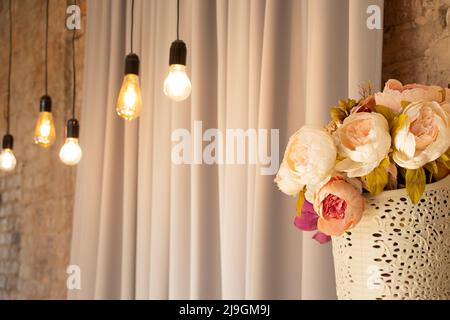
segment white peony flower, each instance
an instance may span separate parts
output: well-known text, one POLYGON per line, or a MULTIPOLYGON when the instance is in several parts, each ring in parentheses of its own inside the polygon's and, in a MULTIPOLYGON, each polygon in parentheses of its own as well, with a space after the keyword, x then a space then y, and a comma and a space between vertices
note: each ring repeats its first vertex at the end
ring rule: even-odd
POLYGON ((337 171, 347 173, 348 177, 352 178, 365 176, 379 166, 382 160, 386 158, 391 148, 391 139, 388 122, 381 114, 361 112, 352 114, 344 120, 343 124, 336 132, 334 136, 338 149, 339 155, 345 159, 339 162, 336 166, 337 171))
POLYGON ((277 175, 275 179, 275 181, 282 192, 288 195, 293 196, 297 195, 304 187, 304 186, 299 183, 297 178, 291 174, 289 170, 285 161, 283 161, 281 165, 277 175))
POLYGON ((418 102, 410 105, 403 111, 408 117, 403 125, 397 132, 394 138, 395 151, 393 157, 394 161, 401 167, 409 169, 417 169, 428 163, 437 159, 450 148, 450 123, 449 116, 437 102, 418 102))
POLYGON ((294 195, 305 186, 317 184, 328 177, 332 171, 335 164, 337 152, 332 137, 322 128, 314 126, 304 126, 291 137, 287 146, 282 164, 275 180, 281 190, 289 195, 294 195), (298 188, 297 192, 293 192, 298 188))
POLYGON ((450 103, 444 103, 441 105, 444 111, 446 111, 448 116, 450 117, 450 103))

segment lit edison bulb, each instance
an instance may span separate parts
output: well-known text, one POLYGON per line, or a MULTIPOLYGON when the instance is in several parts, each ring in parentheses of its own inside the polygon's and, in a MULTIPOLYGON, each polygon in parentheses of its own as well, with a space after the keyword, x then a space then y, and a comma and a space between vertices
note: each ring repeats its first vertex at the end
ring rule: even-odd
POLYGON ((35 129, 34 142, 39 145, 43 147, 48 147, 52 145, 55 141, 56 136, 54 123, 52 113, 48 112, 41 112, 38 119, 35 129))
POLYGON ((191 92, 191 82, 189 78, 186 73, 186 66, 179 64, 172 64, 169 69, 169 73, 164 83, 164 92, 166 96, 173 100, 178 102, 186 99, 190 96, 191 92))
POLYGON ((75 119, 70 119, 67 123, 67 135, 65 143, 62 147, 59 154, 60 160, 65 164, 71 166, 77 165, 81 160, 82 156, 82 152, 81 148, 79 144, 79 122, 75 119))
POLYGON ((81 161, 82 155, 82 151, 76 138, 67 138, 64 145, 63 146, 60 151, 59 156, 62 162, 70 166, 76 165, 81 161))
POLYGON ((17 162, 14 154, 12 150, 10 149, 4 149, 1 151, 0 158, 0 162, 1 170, 6 172, 10 172, 14 170, 17 162))
POLYGON ((36 125, 34 135, 34 141, 36 144, 46 148, 50 146, 55 142, 56 136, 55 127, 52 113, 51 112, 51 100, 49 96, 45 96, 41 98, 40 109, 40 113, 36 125))
POLYGON ((17 162, 16 158, 13 152, 13 138, 12 136, 8 134, 3 139, 3 148, 0 154, 0 169, 5 172, 10 172, 14 170, 16 166, 17 162))
POLYGON ((134 74, 127 74, 124 79, 120 92, 117 104, 116 110, 119 116, 127 120, 132 120, 140 116, 142 106, 141 89, 140 91, 139 77, 134 74))
POLYGON ((140 86, 139 81, 139 68, 140 64, 139 57, 135 54, 127 54, 125 61, 125 74, 121 89, 119 95, 116 107, 116 110, 119 116, 127 120, 132 120, 140 116, 141 111, 142 107, 142 98, 140 86))

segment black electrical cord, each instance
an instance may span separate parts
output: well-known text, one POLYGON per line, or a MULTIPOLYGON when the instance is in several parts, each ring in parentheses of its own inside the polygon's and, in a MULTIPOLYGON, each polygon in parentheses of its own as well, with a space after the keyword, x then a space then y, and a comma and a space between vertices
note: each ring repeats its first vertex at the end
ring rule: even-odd
POLYGON ((179 40, 179 32, 180 16, 180 0, 177 0, 177 40, 179 40))
MULTIPOLYGON (((72 67, 73 79, 73 83, 72 112, 72 118, 75 119, 76 96, 76 79, 77 81, 76 72, 76 53, 75 49, 76 33, 76 26, 73 30, 72 41, 72 67)), ((77 1, 75 0, 73 4, 77 5, 77 1)))
POLYGON ((49 0, 47 0, 46 3, 46 19, 45 34, 46 32, 45 39, 45 94, 47 97, 48 93, 48 43, 49 23, 49 0))
POLYGON ((134 29, 134 8, 135 2, 136 1, 132 0, 131 5, 131 53, 133 53, 133 45, 134 29))
POLYGON ((7 98, 6 120, 7 124, 7 134, 11 133, 10 132, 10 110, 11 90, 11 86, 12 64, 12 13, 12 0, 9 0, 9 29, 10 27, 9 34, 9 64, 8 77, 7 98))

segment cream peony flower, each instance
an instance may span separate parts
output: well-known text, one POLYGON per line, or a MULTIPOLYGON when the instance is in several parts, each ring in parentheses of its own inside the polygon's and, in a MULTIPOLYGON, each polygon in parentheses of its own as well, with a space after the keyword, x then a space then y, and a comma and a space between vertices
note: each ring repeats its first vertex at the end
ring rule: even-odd
POLYGON ((392 79, 386 83, 383 92, 375 94, 375 100, 377 105, 382 105, 388 107, 398 114, 402 112, 402 101, 414 102, 423 101, 430 101, 443 102, 443 88, 436 86, 428 86, 416 84, 403 85, 400 81, 392 79))
POLYGON ((343 124, 336 132, 334 136, 338 149, 339 155, 345 159, 339 162, 336 166, 337 171, 347 173, 348 177, 352 178, 365 176, 379 166, 381 162, 388 155, 391 145, 391 139, 388 122, 381 114, 361 112, 352 114, 344 120, 343 124))
POLYGON ((437 102, 417 102, 408 106, 403 112, 408 117, 403 125, 397 132, 394 138, 395 151, 393 157, 394 161, 401 167, 409 169, 417 169, 428 163, 437 159, 450 148, 450 123, 449 116, 437 102))
POLYGON ((291 137, 287 146, 282 164, 275 180, 281 190, 289 195, 294 195, 305 186, 317 184, 328 177, 332 171, 335 164, 337 152, 332 138, 323 128, 312 126, 304 126, 291 137))
POLYGON ((300 190, 301 190, 305 187, 299 183, 297 178, 293 175, 291 173, 289 170, 285 161, 283 161, 278 172, 277 177, 276 175, 275 181, 282 192, 290 196, 294 196, 298 194, 300 190))
POLYGON ((441 105, 444 111, 446 111, 449 117, 450 117, 450 103, 445 103, 441 105))

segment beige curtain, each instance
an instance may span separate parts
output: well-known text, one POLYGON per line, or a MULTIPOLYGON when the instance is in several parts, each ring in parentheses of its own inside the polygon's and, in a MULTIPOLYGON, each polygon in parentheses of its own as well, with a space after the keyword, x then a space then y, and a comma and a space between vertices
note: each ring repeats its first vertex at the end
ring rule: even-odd
POLYGON ((130 2, 115 0, 90 0, 88 6, 86 64, 81 137, 84 158, 78 168, 71 263, 81 267, 82 290, 69 291, 69 298, 105 299, 334 299, 335 295, 331 245, 320 246, 311 239, 312 234, 298 232, 293 225, 295 200, 278 192, 271 176, 260 175, 259 165, 176 165, 171 162, 171 132, 181 127, 193 131, 193 121, 202 120, 204 130, 216 127, 224 132, 228 128, 280 129, 280 158, 290 135, 306 122, 322 124, 327 120, 327 110, 338 98, 357 93, 359 84, 369 80, 380 87, 382 30, 370 30, 366 28, 367 6, 374 3, 382 6, 382 0, 181 0, 181 37, 188 45, 188 70, 193 88, 191 98, 183 103, 172 103, 164 96, 162 88, 167 71, 169 45, 176 38, 176 0, 136 0, 134 49, 141 57, 141 81, 144 105, 141 119, 127 124, 115 114, 115 100, 122 81, 124 56, 128 51, 130 2))

